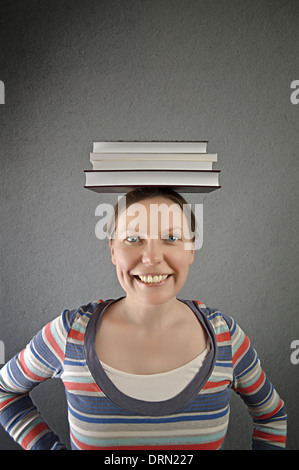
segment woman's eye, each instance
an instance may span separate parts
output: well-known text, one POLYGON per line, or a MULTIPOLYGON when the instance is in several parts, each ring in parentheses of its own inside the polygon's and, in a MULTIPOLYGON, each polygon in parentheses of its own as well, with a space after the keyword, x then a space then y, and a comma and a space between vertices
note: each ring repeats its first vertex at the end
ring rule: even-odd
POLYGON ((170 235, 167 239, 168 241, 173 242, 174 242, 180 239, 179 237, 174 235, 170 235))
MULTIPOLYGON (((125 240, 126 241, 133 244, 141 241, 141 239, 139 236, 135 235, 131 235, 131 236, 126 237, 125 240)), ((172 243, 173 243, 180 239, 180 237, 175 235, 171 235, 164 238, 162 239, 172 243)))
POLYGON ((126 241, 128 241, 132 243, 136 242, 140 239, 139 238, 138 236, 128 236, 126 239, 126 241))

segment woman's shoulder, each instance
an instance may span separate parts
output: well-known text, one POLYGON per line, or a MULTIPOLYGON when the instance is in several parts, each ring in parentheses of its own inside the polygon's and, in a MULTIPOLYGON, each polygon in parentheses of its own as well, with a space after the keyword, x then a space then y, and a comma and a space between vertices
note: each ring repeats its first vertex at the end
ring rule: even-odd
POLYGON ((95 314, 99 307, 100 305, 104 308, 108 301, 103 299, 99 299, 97 300, 91 301, 87 303, 83 304, 78 307, 71 310, 67 310, 69 318, 69 321, 72 323, 84 320, 89 320, 93 314, 95 314))
POLYGON ((71 309, 65 308, 57 318, 53 321, 57 326, 60 325, 67 335, 73 329, 82 330, 82 328, 86 327, 90 319, 95 313, 98 308, 98 306, 102 304, 104 308, 106 301, 101 299, 92 301, 71 309))
POLYGON ((222 328, 230 330, 234 327, 235 323, 235 319, 231 315, 224 313, 221 309, 215 308, 210 307, 201 301, 197 300, 192 301, 195 305, 200 311, 212 324, 214 328, 222 328))

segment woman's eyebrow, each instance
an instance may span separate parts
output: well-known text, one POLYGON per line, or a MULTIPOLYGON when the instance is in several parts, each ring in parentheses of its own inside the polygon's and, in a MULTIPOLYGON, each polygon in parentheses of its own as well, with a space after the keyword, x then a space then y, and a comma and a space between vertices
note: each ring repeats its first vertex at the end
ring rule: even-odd
POLYGON ((176 230, 177 230, 181 231, 182 229, 182 227, 180 226, 176 226, 174 227, 170 227, 166 229, 162 230, 163 235, 165 233, 171 232, 170 231, 172 232, 176 230))
POLYGON ((186 226, 176 226, 165 231, 161 231, 163 235, 176 232, 177 233, 180 235, 188 238, 190 234, 192 232, 191 228, 187 222, 186 226))
MULTIPOLYGON (((148 238, 148 236, 150 237, 154 235, 153 239, 154 238, 157 238, 157 234, 155 229, 153 234, 150 230, 150 233, 148 234, 141 230, 127 228, 125 229, 126 228, 122 229, 118 232, 118 238, 124 238, 130 236, 141 236, 144 238, 148 238)), ((162 237, 166 235, 173 234, 174 232, 179 233, 180 236, 183 232, 182 227, 181 226, 177 226, 173 227, 163 228, 158 236, 162 237)))
POLYGON ((138 230, 130 229, 123 229, 118 233, 118 237, 124 236, 141 235, 147 235, 143 232, 138 230))

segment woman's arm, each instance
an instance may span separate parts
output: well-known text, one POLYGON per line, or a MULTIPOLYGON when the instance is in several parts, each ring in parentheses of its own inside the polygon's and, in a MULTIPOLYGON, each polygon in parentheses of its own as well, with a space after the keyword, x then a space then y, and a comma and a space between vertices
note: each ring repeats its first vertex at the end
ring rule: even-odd
POLYGON ((20 353, 11 359, 0 371, 0 422, 13 439, 21 445, 25 450, 65 450, 66 448, 43 420, 40 414, 30 398, 29 393, 36 385, 50 378, 59 377, 63 370, 66 340, 71 323, 70 318, 72 312, 64 310, 60 316, 45 326, 20 353))
POLYGON ((286 444, 287 424, 287 417, 285 407, 283 402, 271 383, 266 376, 262 368, 256 352, 252 347, 249 339, 235 321, 231 318, 230 330, 232 341, 232 349, 234 372, 234 379, 232 387, 241 397, 245 403, 252 418, 254 427, 252 439, 252 448, 259 450, 277 450, 284 449, 286 444))

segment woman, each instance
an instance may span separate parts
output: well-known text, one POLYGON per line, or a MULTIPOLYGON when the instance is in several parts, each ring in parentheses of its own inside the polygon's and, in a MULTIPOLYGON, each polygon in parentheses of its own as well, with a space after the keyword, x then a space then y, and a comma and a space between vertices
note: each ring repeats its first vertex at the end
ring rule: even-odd
POLYGON ((58 377, 64 382, 68 404, 71 444, 73 449, 173 449, 178 450, 221 449, 227 431, 231 390, 241 395, 253 419, 253 434, 252 445, 254 449, 281 449, 285 447, 286 435, 286 417, 284 404, 265 375, 250 341, 232 317, 207 307, 197 300, 181 300, 177 296, 187 280, 189 267, 194 261, 195 247, 195 218, 192 210, 188 215, 184 209, 188 203, 178 194, 165 188, 133 190, 125 196, 125 204, 121 210, 117 204, 109 229, 111 257, 120 283, 126 295, 117 299, 100 300, 71 311, 65 309, 60 316, 45 326, 24 350, 3 367, 0 378, 0 420, 4 427, 21 446, 27 449, 49 449, 58 450, 66 448, 48 427, 34 406, 28 393, 37 384, 49 378, 58 377))

